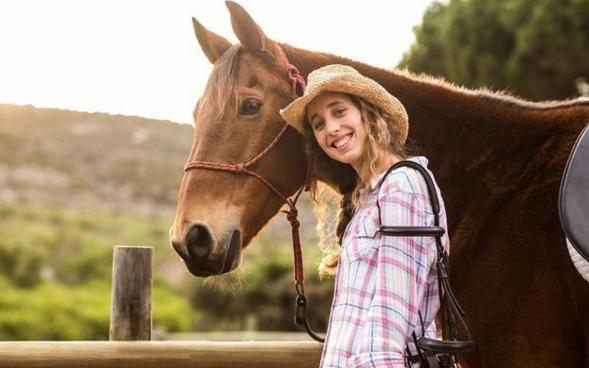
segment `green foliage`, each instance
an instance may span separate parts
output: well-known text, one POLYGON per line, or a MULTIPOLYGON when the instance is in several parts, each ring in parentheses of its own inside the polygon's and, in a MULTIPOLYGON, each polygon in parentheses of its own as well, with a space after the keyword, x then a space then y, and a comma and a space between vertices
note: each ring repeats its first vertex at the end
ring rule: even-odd
POLYGON ((154 330, 164 330, 168 332, 173 332, 192 331, 194 320, 199 312, 192 310, 189 301, 181 291, 173 288, 164 282, 155 282, 153 290, 152 301, 153 323, 154 330))
MULTIPOLYGON (((3 291, 0 301, 0 340, 108 340, 110 309, 110 283, 102 281, 95 281, 72 288, 55 282, 45 282, 30 288, 13 288, 6 279, 0 279, 0 287, 3 291)), ((153 291, 153 298, 155 306, 153 310, 153 327, 173 332, 190 330, 192 326, 192 313, 186 299, 170 288, 163 285, 156 285, 153 291)))
POLYGON ((116 244, 158 245, 156 255, 156 267, 164 261, 174 256, 169 246, 167 231, 170 225, 169 219, 145 218, 134 216, 103 213, 79 213, 58 208, 31 209, 7 205, 0 202, 0 213, 10 213, 2 218, 3 225, 0 230, 0 274, 19 286, 30 286, 41 281, 42 272, 49 273, 46 277, 68 285, 74 285, 96 279, 109 280, 111 276, 112 248, 116 244))
POLYGON ((458 84, 470 87, 491 87, 495 89, 507 89, 530 99, 557 99, 577 96, 575 84, 576 77, 589 77, 589 0, 451 0, 448 4, 434 3, 428 8, 419 27, 415 29, 416 41, 400 62, 398 67, 443 77, 458 84))
POLYGON ((7 281, 3 280, 1 284, 3 291, 0 301, 0 339, 17 340, 68 340, 91 339, 108 339, 109 311, 110 290, 108 284, 91 284, 76 288, 69 288, 61 284, 52 282, 42 283, 32 288, 23 289, 11 287, 7 281))
MULTIPOLYGON (((61 209, 30 209, 0 204, 0 217, 3 225, 0 229, 0 339, 51 340, 108 339, 110 308, 110 285, 113 244, 136 244, 140 245, 161 244, 166 246, 157 247, 155 263, 156 275, 161 275, 158 268, 173 257, 169 247, 166 232, 169 225, 168 220, 154 219, 100 213, 78 213, 61 209)), ((171 332, 191 330, 195 314, 182 291, 169 285, 161 276, 156 276, 153 292, 153 312, 154 328, 171 332)))

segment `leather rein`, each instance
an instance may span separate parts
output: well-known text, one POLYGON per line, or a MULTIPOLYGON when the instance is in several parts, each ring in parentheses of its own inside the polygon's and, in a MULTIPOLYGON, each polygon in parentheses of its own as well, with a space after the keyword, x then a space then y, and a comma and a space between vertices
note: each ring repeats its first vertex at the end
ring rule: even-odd
MULTIPOLYGON (((304 187, 298 190, 293 199, 290 198, 278 189, 268 180, 259 174, 251 170, 250 167, 269 152, 288 129, 289 124, 285 122, 285 124, 268 146, 247 162, 235 164, 231 164, 203 161, 189 161, 185 166, 184 171, 187 172, 194 169, 203 169, 230 172, 249 175, 259 180, 265 185, 284 202, 290 209, 281 211, 285 213, 291 226, 294 258, 294 274, 295 286, 297 293, 294 321, 298 326, 302 325, 310 336, 314 339, 320 342, 324 342, 324 338, 316 334, 310 327, 306 317, 307 298, 304 293, 304 278, 302 254, 300 241, 299 230, 300 224, 297 218, 298 214, 296 203, 303 190, 307 189, 307 185, 308 177, 306 178, 304 187)), ((278 58, 285 67, 287 76, 291 83, 293 100, 303 94, 306 85, 304 79, 294 65, 290 63, 286 55, 280 46, 276 45, 276 49, 278 58)))

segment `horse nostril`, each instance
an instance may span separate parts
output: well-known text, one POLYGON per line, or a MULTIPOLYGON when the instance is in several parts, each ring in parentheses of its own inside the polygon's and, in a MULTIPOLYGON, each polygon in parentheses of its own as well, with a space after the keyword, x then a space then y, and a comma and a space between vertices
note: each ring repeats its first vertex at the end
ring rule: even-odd
POLYGON ((201 225, 194 225, 188 232, 186 236, 186 243, 188 252, 191 257, 196 258, 203 258, 208 256, 211 250, 212 244, 212 239, 210 234, 206 227, 201 225))

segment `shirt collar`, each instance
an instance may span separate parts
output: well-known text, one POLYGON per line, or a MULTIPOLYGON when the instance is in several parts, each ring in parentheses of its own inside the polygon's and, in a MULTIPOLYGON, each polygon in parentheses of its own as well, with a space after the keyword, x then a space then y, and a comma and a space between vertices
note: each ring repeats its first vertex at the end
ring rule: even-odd
MULTIPOLYGON (((377 188, 380 181, 381 180, 388 169, 378 174, 373 178, 371 179, 370 186, 370 190, 371 192, 375 190, 377 188)), ((414 157, 409 157, 407 160, 416 162, 420 164, 426 168, 428 167, 428 159, 424 156, 412 156, 414 157)))

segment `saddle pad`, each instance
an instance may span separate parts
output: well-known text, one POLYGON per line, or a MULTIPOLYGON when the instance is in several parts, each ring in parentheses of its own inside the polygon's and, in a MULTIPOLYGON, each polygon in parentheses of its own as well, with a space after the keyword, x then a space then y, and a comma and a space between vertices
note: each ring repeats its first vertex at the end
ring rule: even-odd
POLYGON ((574 145, 566 165, 561 182, 559 197, 559 214, 562 227, 570 243, 581 256, 589 261, 589 123, 582 131, 574 145))
POLYGON ((575 267, 578 272, 583 278, 585 280, 589 283, 589 262, 582 257, 572 246, 570 242, 566 238, 567 247, 572 261, 575 267))

